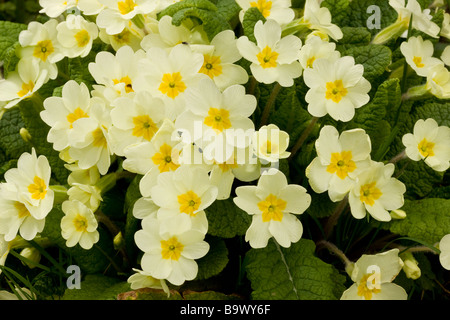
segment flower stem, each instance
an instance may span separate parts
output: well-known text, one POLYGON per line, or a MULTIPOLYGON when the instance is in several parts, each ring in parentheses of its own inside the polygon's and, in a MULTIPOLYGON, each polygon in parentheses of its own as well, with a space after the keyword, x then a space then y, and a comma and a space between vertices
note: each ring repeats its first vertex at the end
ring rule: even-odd
POLYGON ((317 117, 312 117, 308 126, 303 132, 302 134, 297 141, 291 151, 291 153, 289 157, 289 159, 292 159, 294 156, 299 150, 309 135, 312 131, 316 124, 319 118, 317 117))
POLYGON ((407 157, 405 151, 405 149, 391 159, 390 161, 389 159, 389 163, 393 163, 394 164, 401 160, 406 159, 407 157))
POLYGON ((335 210, 332 215, 328 218, 327 222, 324 228, 324 232, 326 237, 328 239, 332 232, 334 227, 337 223, 338 220, 340 216, 347 207, 348 203, 348 194, 339 204, 335 209, 335 210))
POLYGON ((260 127, 266 124, 268 120, 270 113, 275 102, 277 96, 281 89, 281 86, 277 81, 274 86, 267 102, 264 108, 260 122, 260 127))
POLYGON ((342 262, 344 263, 345 267, 347 267, 353 264, 339 248, 337 248, 337 246, 330 242, 325 240, 319 240, 316 244, 317 248, 318 247, 322 246, 325 247, 332 253, 339 257, 342 262))

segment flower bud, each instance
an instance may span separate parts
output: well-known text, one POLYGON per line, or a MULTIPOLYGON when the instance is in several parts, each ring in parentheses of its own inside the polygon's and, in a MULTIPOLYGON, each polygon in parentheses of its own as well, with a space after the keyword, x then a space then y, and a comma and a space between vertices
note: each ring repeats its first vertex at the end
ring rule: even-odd
POLYGON ((392 210, 390 213, 391 218, 394 219, 405 219, 406 217, 406 212, 402 210, 398 209, 396 210, 392 210))
MULTIPOLYGON (((33 247, 26 247, 28 248, 24 248, 20 253, 20 255, 29 260, 36 263, 39 263, 41 256, 40 252, 35 248, 33 247)), ((23 264, 28 266, 31 269, 35 267, 36 266, 32 263, 27 262, 29 261, 22 261, 23 264)))
POLYGON ((418 262, 410 252, 405 252, 400 255, 400 256, 404 263, 403 268, 403 270, 408 278, 415 280, 419 278, 421 275, 421 271, 419 267, 418 266, 418 262))
POLYGON ((113 242, 115 250, 119 250, 120 249, 125 245, 125 241, 123 237, 122 232, 120 232, 114 237, 113 242))

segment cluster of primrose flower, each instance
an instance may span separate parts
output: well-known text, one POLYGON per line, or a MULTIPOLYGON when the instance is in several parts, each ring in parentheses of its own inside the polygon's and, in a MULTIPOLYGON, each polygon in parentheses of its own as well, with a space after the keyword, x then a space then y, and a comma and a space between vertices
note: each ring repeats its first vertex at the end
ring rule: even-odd
MULTIPOLYGON (((32 22, 20 34, 20 60, 16 70, 0 81, 0 100, 7 109, 32 96, 42 85, 58 76, 57 62, 64 58, 85 57, 91 51, 94 40, 98 38, 113 48, 114 52, 99 52, 88 68, 96 83, 91 92, 86 85, 72 80, 65 83, 60 97, 49 97, 44 102, 40 117, 50 128, 47 139, 60 154, 70 172, 68 198, 62 205, 61 231, 68 247, 78 245, 88 250, 99 240, 97 212, 105 188, 114 180, 114 173, 107 173, 115 156, 123 158, 123 169, 142 176, 139 186, 142 197, 134 205, 133 215, 140 220, 142 228, 134 234, 136 245, 143 253, 141 267, 128 279, 133 288, 152 287, 168 290, 167 281, 176 286, 195 278, 199 269, 195 260, 207 255, 210 246, 203 240, 209 228, 205 211, 213 202, 229 198, 234 180, 258 183, 235 188, 234 203, 253 217, 244 239, 254 248, 264 248, 271 237, 284 248, 301 239, 303 227, 296 215, 303 213, 310 205, 311 197, 302 186, 288 183, 285 174, 272 166, 288 156, 289 135, 271 123, 256 130, 250 118, 257 106, 257 99, 246 91, 244 86, 252 76, 257 82, 290 88, 301 75, 309 89, 305 97, 308 112, 315 118, 327 115, 338 121, 348 122, 354 117, 356 109, 368 104, 371 85, 363 76, 364 68, 349 56, 342 56, 336 49, 336 43, 343 35, 339 27, 331 23, 331 13, 316 0, 306 0, 303 17, 296 19, 289 0, 239 0, 241 22, 247 9, 256 6, 267 20, 256 22, 254 30, 256 43, 243 36, 237 38, 232 30, 221 31, 210 42, 200 26, 193 28, 187 24, 173 25, 171 16, 155 17, 175 1, 131 0, 40 0, 41 11, 51 18, 45 23, 32 22), (250 62, 251 76, 236 62, 243 58, 250 62), (300 30, 308 30, 304 43, 295 33, 300 30), (77 9, 81 14, 63 14, 70 9, 77 9)), ((355 129, 339 133, 334 126, 324 126, 315 144, 317 156, 305 170, 311 189, 318 193, 327 192, 333 202, 348 199, 352 215, 359 220, 368 213, 377 220, 389 221, 393 210, 400 209, 404 202, 405 185, 393 177, 394 165, 370 160, 371 140, 363 129, 355 129)), ((20 239, 31 240, 38 237, 54 204, 54 192, 50 185, 51 170, 45 155, 37 156, 34 150, 19 157, 17 167, 6 172, 0 195, 0 263, 4 264, 8 252, 19 245, 20 239)), ((390 283, 404 265, 396 250, 376 256, 363 256, 349 272, 356 284, 343 294, 343 299, 382 297, 406 299, 406 294, 402 288, 390 283), (387 267, 382 273, 381 286, 367 288, 366 260, 387 267)), ((413 160, 423 159, 434 170, 445 171, 450 165, 450 128, 438 125, 432 118, 416 122, 414 133, 403 136, 406 155, 413 160)), ((427 78, 426 89, 439 98, 448 98, 450 94, 450 75, 444 64, 450 64, 450 50, 446 49, 441 60, 434 57, 431 42, 412 37, 400 47, 408 63, 419 75, 427 78)), ((399 21, 374 39, 380 42, 404 32, 413 16, 412 27, 435 36, 449 33, 448 19, 442 30, 431 22, 428 13, 421 10, 416 1, 391 0, 390 4, 399 14, 399 21)), ((450 269, 448 236, 441 246, 443 266, 450 269)))

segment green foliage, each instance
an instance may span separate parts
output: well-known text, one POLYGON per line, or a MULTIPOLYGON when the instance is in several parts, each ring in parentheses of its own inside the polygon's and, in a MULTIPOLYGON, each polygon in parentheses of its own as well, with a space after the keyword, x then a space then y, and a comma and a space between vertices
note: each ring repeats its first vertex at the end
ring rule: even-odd
POLYGON ((128 283, 116 278, 110 277, 105 276, 101 274, 92 274, 86 276, 80 284, 80 289, 66 289, 66 290, 61 300, 116 300, 118 295, 123 292, 130 290, 128 283))
POLYGON ((256 40, 254 34, 254 28, 256 23, 261 20, 261 21, 265 22, 266 20, 262 14, 256 7, 252 7, 247 10, 246 11, 243 18, 242 26, 244 34, 244 35, 248 37, 250 41, 256 42, 256 40))
POLYGON ((433 245, 441 240, 442 237, 447 234, 450 229, 450 199, 430 198, 425 199, 405 201, 405 205, 401 208, 408 214, 406 218, 402 220, 395 220, 384 225, 383 226, 395 234, 406 236, 423 241, 431 245, 433 245))
POLYGON ((245 212, 236 206, 233 202, 231 198, 224 200, 216 201, 205 210, 209 225, 208 226, 208 234, 219 237, 226 238, 232 238, 238 235, 244 235, 249 226, 252 218, 245 212))
POLYGON ((8 159, 18 159, 23 152, 28 152, 31 150, 31 146, 26 142, 22 138, 20 134, 20 129, 25 127, 25 124, 22 119, 19 109, 15 108, 6 111, 0 120, 0 148, 4 151, 5 155, 8 159))
POLYGON ((216 6, 209 1, 205 0, 186 0, 174 4, 158 14, 159 18, 163 16, 168 15, 172 17, 172 23, 178 27, 184 20, 189 19, 196 21, 203 26, 203 29, 211 41, 217 33, 231 28, 227 20, 227 18, 219 12, 216 6))
POLYGON ((345 277, 338 272, 334 267, 322 261, 314 255, 315 245, 311 240, 301 239, 298 243, 292 244, 290 248, 282 248, 271 240, 265 249, 251 249, 246 256, 246 268, 248 277, 252 285, 252 298, 256 300, 334 300, 339 299, 345 289, 344 285, 345 277))

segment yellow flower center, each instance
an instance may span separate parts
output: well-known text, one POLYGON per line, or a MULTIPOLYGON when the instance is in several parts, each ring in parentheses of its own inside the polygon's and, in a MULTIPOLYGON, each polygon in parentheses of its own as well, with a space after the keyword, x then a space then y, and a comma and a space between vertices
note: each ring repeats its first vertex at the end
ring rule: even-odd
POLYGON ((87 218, 79 214, 77 214, 77 216, 73 219, 73 223, 77 232, 86 232, 88 227, 88 223, 87 218))
POLYGON ((276 67, 276 62, 279 54, 271 49, 269 46, 266 46, 261 52, 257 54, 257 58, 260 64, 263 68, 271 68, 276 67))
POLYGON ((435 155, 433 149, 435 145, 435 143, 427 141, 428 140, 424 138, 418 145, 418 149, 421 155, 426 158, 427 157, 433 156, 435 155))
POLYGON ((360 201, 363 202, 368 205, 373 206, 375 202, 375 200, 379 199, 381 197, 382 193, 376 186, 376 182, 372 182, 361 186, 360 191, 360 201))
POLYGON ((107 142, 103 132, 101 128, 96 128, 92 133, 93 139, 93 143, 92 143, 94 147, 105 148, 106 148, 107 144, 107 142))
POLYGON ((204 124, 212 128, 221 132, 225 129, 227 129, 231 127, 231 123, 229 117, 229 111, 225 109, 220 109, 211 107, 208 111, 208 116, 204 119, 204 124))
POLYGON ((172 148, 171 146, 167 144, 163 144, 160 148, 158 153, 155 153, 152 158, 153 163, 158 166, 160 173, 170 171, 175 171, 179 166, 180 165, 173 162, 172 148))
POLYGON ((44 180, 37 176, 35 176, 33 180, 34 183, 30 184, 28 187, 28 191, 31 195, 32 199, 37 200, 41 200, 45 198, 47 191, 47 187, 44 181, 44 180))
POLYGON ((79 107, 75 109, 74 112, 66 116, 67 120, 70 124, 70 128, 73 128, 73 123, 77 120, 81 118, 85 118, 89 117, 87 113, 86 113, 79 107))
POLYGON ((331 158, 330 163, 327 167, 327 172, 332 174, 336 173, 339 178, 344 179, 347 177, 348 173, 354 171, 356 168, 355 162, 352 159, 352 151, 342 151, 341 153, 337 152, 331 154, 331 158))
POLYGON ((175 236, 167 240, 161 240, 161 250, 162 248, 161 254, 163 259, 169 259, 177 261, 180 257, 184 247, 178 240, 175 236))
POLYGON ((141 115, 133 118, 133 122, 134 126, 132 133, 134 136, 139 137, 143 137, 145 140, 150 141, 151 139, 158 129, 158 128, 151 118, 147 115, 141 115))
POLYGON ((422 62, 422 57, 420 57, 414 56, 413 61, 416 66, 416 67, 421 68, 423 68, 425 66, 422 62))
POLYGON ((326 90, 327 88, 326 95, 326 99, 330 99, 336 103, 339 103, 342 98, 347 95, 348 91, 347 90, 343 85, 343 84, 342 80, 336 80, 333 82, 328 82, 326 85, 326 90))
POLYGON ((90 37, 89 33, 86 30, 82 30, 78 32, 74 36, 77 42, 78 47, 84 47, 89 43, 90 37))
POLYGON ((51 40, 44 40, 39 42, 38 42, 34 49, 33 56, 40 59, 45 62, 47 60, 48 56, 54 52, 54 48, 51 40))
POLYGON ((125 29, 120 33, 112 36, 117 43, 122 44, 129 44, 130 42, 130 38, 131 32, 126 29, 125 29))
POLYGON ((313 66, 313 64, 316 58, 315 56, 312 57, 307 60, 307 67, 312 68, 313 66))
POLYGON ((17 95, 22 98, 34 89, 34 83, 31 81, 27 82, 29 83, 22 83, 22 88, 21 90, 17 92, 17 95))
POLYGON ((134 92, 132 85, 132 81, 128 76, 124 76, 126 77, 122 77, 119 81, 118 79, 113 79, 113 82, 115 85, 120 83, 124 83, 125 85, 125 89, 126 93, 134 92))
POLYGON ((24 204, 20 202, 16 201, 15 203, 14 201, 14 206, 17 211, 17 215, 19 218, 20 219, 25 218, 29 216, 30 216, 30 214, 28 210, 24 204))
POLYGON ((272 6, 272 2, 271 1, 261 0, 257 0, 257 2, 251 2, 250 5, 252 7, 256 7, 260 11, 262 15, 266 18, 270 15, 270 11, 272 6))
POLYGON ((372 298, 372 294, 374 293, 378 293, 382 290, 378 288, 377 289, 377 284, 375 283, 376 279, 374 276, 369 289, 368 285, 367 287, 367 282, 369 277, 373 276, 373 274, 365 274, 361 279, 357 289, 357 294, 360 296, 365 298, 365 300, 371 300, 372 298))
POLYGON ((196 193, 191 190, 179 196, 178 195, 177 200, 180 206, 180 212, 185 213, 191 216, 195 216, 196 212, 201 204, 201 200, 196 193))
POLYGON ((272 194, 269 194, 265 200, 261 201, 257 204, 259 209, 262 213, 262 218, 263 222, 268 222, 271 220, 277 221, 281 221, 283 217, 283 213, 282 211, 286 208, 287 202, 279 198, 272 194))
POLYGON ((171 74, 169 73, 164 74, 162 78, 161 83, 158 89, 161 92, 169 97, 173 99, 186 90, 186 86, 182 80, 182 78, 179 72, 176 72, 171 74))
POLYGON ((204 54, 204 62, 199 72, 208 75, 211 79, 222 74, 222 69, 220 56, 213 56, 208 54, 204 54))
POLYGON ((118 3, 118 8, 121 14, 124 15, 129 13, 134 10, 134 8, 138 5, 132 0, 127 0, 119 2, 118 3))

